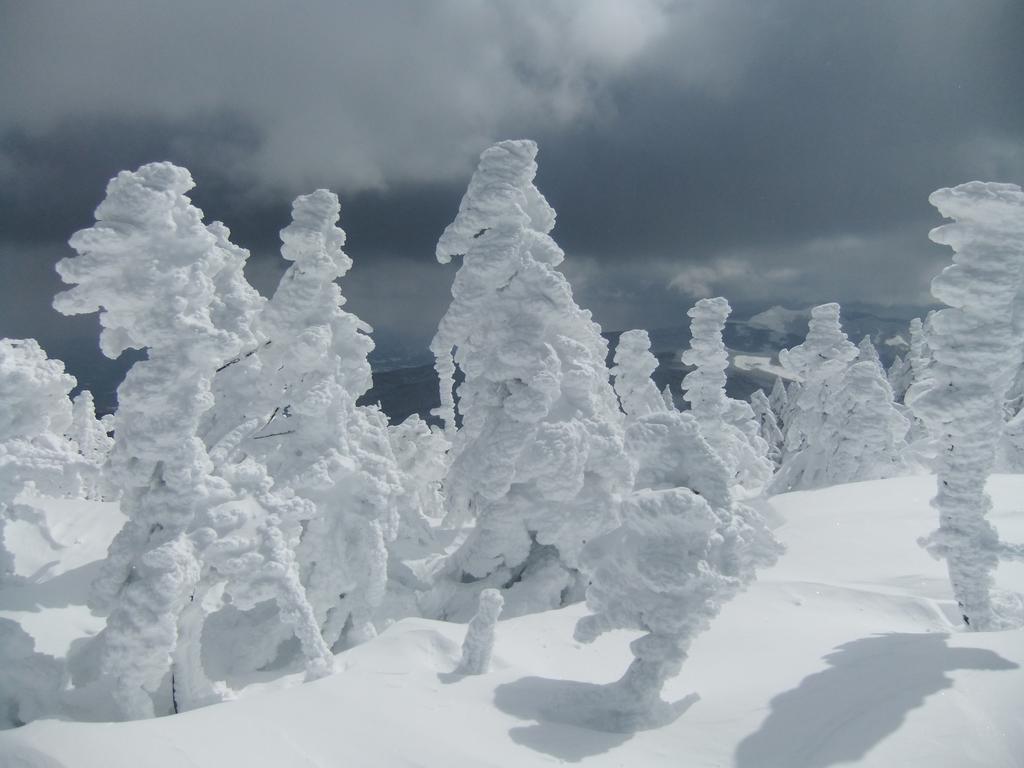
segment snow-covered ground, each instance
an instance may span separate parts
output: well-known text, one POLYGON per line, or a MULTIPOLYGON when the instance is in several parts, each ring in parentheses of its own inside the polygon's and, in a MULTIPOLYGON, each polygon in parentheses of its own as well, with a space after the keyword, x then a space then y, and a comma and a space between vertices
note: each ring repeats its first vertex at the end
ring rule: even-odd
MULTIPOLYGON (((227 767, 362 766, 525 766, 584 761, 595 766, 736 766, 740 768, 823 768, 830 765, 1024 767, 1024 629, 974 634, 960 631, 943 567, 915 544, 934 524, 932 477, 909 477, 775 496, 770 513, 789 552, 746 593, 726 606, 709 631, 697 639, 680 675, 666 687, 666 698, 679 702, 680 716, 671 725, 630 735, 589 730, 587 706, 629 664, 628 633, 613 633, 586 647, 573 641, 571 632, 583 606, 501 621, 491 671, 477 678, 453 675, 465 626, 409 618, 340 657, 344 672, 301 686, 298 677, 246 689, 236 701, 157 720, 110 724, 39 721, 0 734, 0 766, 7 768, 227 767)), ((61 656, 74 638, 97 630, 101 622, 82 605, 95 564, 120 521, 115 506, 85 502, 47 503, 50 540, 20 529, 19 570, 34 573, 31 585, 0 591, 0 616, 20 622, 42 651, 61 656)), ((995 501, 993 518, 1005 540, 1024 541, 1024 476, 996 476, 989 485, 995 501)), ((1005 564, 996 575, 1005 611, 1020 616, 1019 594, 1024 593, 1024 564, 1005 564)))

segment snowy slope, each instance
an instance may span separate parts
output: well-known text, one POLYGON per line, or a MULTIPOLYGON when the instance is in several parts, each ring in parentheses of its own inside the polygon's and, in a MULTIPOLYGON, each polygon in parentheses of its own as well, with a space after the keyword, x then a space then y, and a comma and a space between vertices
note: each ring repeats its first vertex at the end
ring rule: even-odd
MULTIPOLYGON (((453 677, 464 626, 416 619, 399 622, 374 641, 343 654, 344 672, 314 683, 245 692, 238 701, 159 720, 111 724, 40 721, 0 734, 0 766, 26 768, 292 766, 530 766, 582 761, 593 766, 737 766, 741 768, 822 768, 833 765, 884 766, 1024 766, 1024 630, 967 634, 954 627, 943 568, 914 543, 933 527, 932 478, 915 476, 778 496, 771 502, 788 552, 751 590, 730 604, 695 645, 682 673, 666 689, 667 698, 680 702, 681 716, 667 727, 633 734, 605 733, 585 727, 594 710, 583 706, 628 665, 627 633, 612 634, 587 647, 572 641, 572 628, 582 606, 500 622, 492 672, 479 678, 453 677)), ((67 643, 67 629, 39 617, 75 606, 89 565, 66 571, 56 564, 35 586, 0 593, 0 615, 20 620, 51 654, 67 643)), ((996 505, 993 518, 1007 541, 1024 541, 1024 476, 998 476, 990 483, 996 505)), ((1024 593, 1024 566, 1012 565, 998 571, 999 587, 1009 593, 1024 593)))

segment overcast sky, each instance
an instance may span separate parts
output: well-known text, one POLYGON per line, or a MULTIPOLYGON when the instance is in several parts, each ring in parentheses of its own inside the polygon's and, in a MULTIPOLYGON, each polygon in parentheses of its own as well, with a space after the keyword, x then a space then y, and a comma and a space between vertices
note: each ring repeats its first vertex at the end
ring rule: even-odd
POLYGON ((53 354, 74 358, 95 345, 95 323, 61 319, 48 306, 60 284, 52 268, 72 231, 89 225, 107 179, 122 169, 165 158, 190 168, 199 185, 192 196, 210 220, 222 219, 251 253, 249 279, 268 294, 285 266, 278 254, 277 231, 288 222, 291 197, 323 185, 340 193, 353 270, 342 282, 351 308, 387 336, 425 345, 445 307, 453 270, 433 261, 433 243, 454 214, 479 152, 496 139, 530 137, 541 143, 539 185, 560 215, 554 235, 568 253, 565 267, 581 304, 608 330, 680 324, 694 298, 722 293, 740 307, 803 306, 830 300, 909 305, 927 303, 927 281, 950 257, 926 237, 939 218, 926 202, 929 191, 973 179, 1024 182, 1024 4, 1019 0, 618 0, 378 0, 374 2, 138 2, 0 1, 0 336, 38 336, 53 354))

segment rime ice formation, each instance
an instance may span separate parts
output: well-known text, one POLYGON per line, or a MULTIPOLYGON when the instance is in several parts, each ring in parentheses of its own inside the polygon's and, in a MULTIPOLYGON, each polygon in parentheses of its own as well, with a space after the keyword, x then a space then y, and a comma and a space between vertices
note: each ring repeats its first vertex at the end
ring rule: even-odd
POLYGON ((658 366, 658 360, 650 351, 650 338, 645 330, 631 330, 622 333, 616 346, 611 373, 614 379, 614 387, 624 413, 631 417, 641 417, 654 413, 667 411, 666 401, 651 378, 658 366))
POLYGON ((876 348, 871 340, 870 336, 864 336, 858 345, 858 352, 855 362, 872 362, 884 371, 878 352, 876 348))
POLYGON ((839 304, 831 303, 812 308, 807 337, 801 345, 779 353, 780 363, 799 380, 790 387, 788 412, 784 419, 785 438, 782 464, 772 484, 773 492, 819 487, 827 482, 827 459, 834 447, 826 443, 825 416, 846 369, 858 354, 858 348, 849 342, 840 325, 839 304))
POLYGON ((910 361, 908 356, 897 355, 888 369, 886 373, 887 379, 893 391, 894 399, 897 403, 902 403, 907 390, 913 381, 913 373, 910 361))
POLYGON ((337 225, 341 208, 336 194, 321 189, 293 201, 292 222, 281 233, 283 257, 292 263, 260 316, 258 341, 253 356, 239 360, 233 377, 259 381, 257 386, 249 385, 249 401, 242 413, 233 414, 227 424, 242 424, 222 437, 225 468, 242 458, 258 462, 273 482, 271 487, 258 480, 272 507, 281 509, 266 535, 289 544, 266 550, 266 568, 289 571, 279 582, 278 609, 288 617, 305 650, 311 676, 322 674, 330 666, 322 644, 354 643, 376 634, 372 618, 386 587, 389 543, 395 538, 402 487, 384 416, 377 407, 357 407, 356 400, 372 385, 367 355, 373 348, 369 326, 342 308, 346 302, 336 281, 348 272, 353 262, 342 249, 346 234, 337 225), (324 641, 317 640, 309 623, 311 616, 324 641), (295 560, 281 561, 288 549, 295 552, 295 560), (306 596, 296 585, 299 578, 306 596))
POLYGON ((698 422, 707 441, 718 453, 728 468, 733 481, 748 496, 757 496, 771 478, 773 466, 767 458, 768 447, 758 434, 758 426, 749 404, 728 397, 725 392, 728 353, 722 339, 722 333, 731 308, 725 298, 701 299, 687 312, 691 319, 691 347, 682 355, 682 362, 696 367, 682 379, 684 397, 691 405, 691 412, 698 422))
POLYGON ((623 416, 607 376, 607 344, 590 315, 575 304, 569 284, 556 268, 564 253, 548 235, 556 216, 534 184, 537 146, 531 141, 504 141, 484 151, 455 218, 438 241, 437 257, 443 264, 458 255, 464 256, 452 288, 452 302, 432 343, 441 384, 441 415, 452 438, 452 462, 446 483, 447 501, 455 515, 476 515, 476 526, 450 562, 455 580, 483 587, 515 584, 504 594, 509 615, 557 606, 578 586, 576 568, 585 541, 613 526, 619 496, 630 488, 631 468, 623 448, 623 416), (456 364, 466 376, 457 393, 462 428, 455 434, 453 379, 456 364))
POLYGON ((739 499, 747 494, 735 481, 735 472, 706 438, 705 430, 720 422, 700 421, 693 413, 665 410, 628 419, 625 448, 637 466, 633 493, 624 500, 620 526, 590 541, 583 552, 582 567, 588 578, 587 603, 593 613, 578 622, 576 638, 588 642, 607 630, 622 628, 637 629, 648 633, 631 644, 635 659, 623 678, 609 688, 607 699, 600 704, 613 730, 647 727, 668 718, 668 710, 658 696, 665 681, 677 672, 692 638, 716 615, 722 604, 753 579, 755 567, 773 564, 781 549, 758 512, 739 499))
POLYGON ((906 469, 906 437, 910 423, 899 411, 894 402, 893 394, 880 366, 868 354, 867 359, 854 362, 844 374, 836 392, 827 404, 827 412, 823 428, 826 436, 821 444, 832 447, 824 460, 823 473, 829 484, 835 484, 887 478, 902 474, 906 469))
POLYGON ((82 476, 83 485, 82 492, 85 498, 94 499, 103 499, 106 490, 103 480, 103 468, 115 443, 108 433, 113 429, 112 417, 97 418, 92 393, 84 389, 72 401, 72 422, 66 434, 75 443, 85 463, 91 470, 82 476))
MULTIPOLYGON (((629 730, 658 725, 671 718, 670 709, 659 697, 664 682, 679 672, 693 638, 707 627, 722 605, 754 579, 755 567, 774 561, 759 541, 766 532, 756 530, 731 506, 720 506, 685 487, 638 490, 623 502, 621 526, 591 541, 583 555, 590 582, 586 598, 592 613, 578 621, 575 637, 587 643, 606 631, 621 628, 638 629, 647 633, 630 643, 634 659, 621 679, 607 688, 608 699, 604 704, 609 730, 629 730)), ((763 526, 755 516, 752 523, 763 526)))
POLYGON ((954 220, 931 231, 931 240, 954 249, 953 263, 932 281, 932 294, 949 307, 929 316, 926 340, 930 360, 924 377, 916 374, 920 351, 914 356, 915 382, 907 393, 907 402, 928 426, 939 443, 935 464, 939 490, 932 504, 939 512, 939 528, 922 542, 931 554, 946 559, 951 583, 966 624, 979 631, 997 626, 990 595, 992 576, 1002 551, 997 532, 986 516, 992 505, 984 486, 994 464, 996 449, 1004 429, 1003 406, 1006 394, 1021 366, 1024 323, 1021 306, 1024 295, 1024 193, 1014 184, 972 182, 932 193, 929 200, 943 216, 954 220))
POLYGON ((763 390, 759 389, 751 394, 750 404, 757 421, 759 435, 765 442, 767 446, 766 457, 777 467, 781 460, 783 437, 779 424, 778 418, 771 406, 769 399, 763 390))
MULTIPOLYGON (((153 692, 159 688, 170 668, 178 644, 179 618, 192 598, 201 573, 201 550, 215 534, 202 520, 213 504, 231 498, 230 487, 210 474, 212 466, 197 432, 202 415, 211 405, 210 379, 215 368, 254 343, 235 298, 249 294, 241 271, 248 252, 231 244, 222 224, 203 225, 202 214, 185 194, 195 185, 188 171, 168 163, 152 163, 134 172, 122 172, 108 184, 106 198, 96 210, 96 225, 76 233, 69 242, 79 255, 59 262, 58 273, 73 287, 55 297, 54 306, 64 314, 100 313, 102 352, 113 359, 129 348, 147 349, 149 358, 134 365, 118 389, 117 439, 110 458, 112 477, 123 493, 121 507, 129 520, 113 542, 102 573, 94 585, 94 606, 109 613, 102 637, 101 669, 114 683, 113 694, 124 716, 134 718, 154 715, 153 692)), ((177 668, 174 673, 188 678, 198 670, 177 668)))
POLYGON ((427 543, 432 537, 430 521, 444 518, 444 499, 442 487, 448 466, 447 455, 449 444, 441 430, 426 423, 422 418, 414 414, 399 424, 388 428, 388 435, 402 483, 402 494, 399 535, 403 538, 417 538, 422 543, 427 543))
POLYGON ((504 602, 500 591, 493 589, 486 589, 480 592, 477 612, 469 623, 462 647, 462 656, 456 671, 461 674, 477 675, 486 673, 489 669, 495 638, 496 627, 504 602))
POLYGON ((776 376, 773 386, 769 395, 769 402, 772 410, 775 414, 777 419, 781 422, 788 408, 789 403, 787 389, 781 377, 776 376))
POLYGON ((76 383, 75 378, 65 373, 63 363, 48 358, 35 340, 1 339, 0 344, 0 582, 15 579, 14 562, 4 544, 4 523, 33 513, 15 500, 27 484, 32 484, 39 492, 54 496, 81 496, 85 485, 93 477, 92 466, 79 454, 77 445, 64 436, 72 428, 73 410, 68 395, 76 383))

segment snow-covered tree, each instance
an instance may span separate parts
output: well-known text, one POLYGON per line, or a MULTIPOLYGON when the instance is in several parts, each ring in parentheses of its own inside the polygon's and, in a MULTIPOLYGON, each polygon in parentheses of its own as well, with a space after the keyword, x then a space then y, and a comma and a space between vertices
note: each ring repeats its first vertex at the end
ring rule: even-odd
POLYGON ((823 427, 826 436, 823 444, 834 446, 832 452, 825 457, 822 473, 826 483, 835 484, 885 478, 899 475, 906 470, 906 439, 909 423, 894 403, 893 394, 880 365, 868 355, 867 359, 856 361, 846 370, 834 395, 826 404, 827 410, 823 427))
POLYGON ((505 586, 506 611, 511 614, 554 607, 581 590, 577 570, 580 551, 589 539, 613 526, 619 497, 631 486, 631 467, 623 446, 623 416, 608 377, 606 342, 588 312, 575 305, 570 286, 557 267, 565 255, 549 235, 556 214, 534 185, 536 146, 532 141, 504 141, 484 151, 454 220, 439 239, 436 256, 442 264, 461 254, 463 259, 452 288, 453 300, 431 345, 441 383, 441 415, 452 438, 452 463, 446 482, 447 500, 456 515, 475 517, 475 528, 450 561, 453 581, 468 589, 505 586), (466 377, 458 388, 458 408, 463 427, 455 433, 454 373, 457 365, 466 377))
POLYGON ((771 406, 769 399, 763 390, 759 389, 751 394, 750 404, 757 421, 759 434, 767 446, 766 456, 777 467, 781 460, 783 437, 779 424, 778 418, 771 406))
POLYGON ((781 426, 785 414, 788 409, 789 401, 787 390, 785 384, 780 376, 776 376, 769 397, 770 406, 781 426))
POLYGON ((79 453, 76 445, 65 437, 73 422, 72 404, 68 396, 77 381, 65 372, 63 363, 48 358, 35 340, 1 339, 0 344, 0 582, 14 578, 14 561, 3 542, 5 523, 24 516, 33 516, 33 511, 15 500, 29 483, 41 493, 54 496, 81 496, 83 476, 88 476, 90 467, 79 453))
POLYGON ((895 402, 902 403, 906 392, 912 382, 912 370, 910 361, 908 356, 897 355, 889 367, 886 372, 887 379, 893 391, 895 402))
POLYGON ((1018 185, 972 182, 936 191, 928 198, 943 216, 954 220, 931 231, 931 240, 954 248, 953 263, 932 281, 932 295, 948 306, 929 317, 927 339, 930 361, 925 376, 916 375, 906 401, 937 437, 939 450, 935 460, 938 493, 932 503, 939 513, 939 528, 922 542, 931 554, 946 560, 952 587, 966 624, 979 631, 999 625, 991 601, 992 574, 1004 549, 987 514, 992 505, 984 487, 995 460, 996 449, 1004 429, 1003 403, 1022 361, 1024 330, 1024 195, 1018 185))
POLYGON ((66 433, 67 437, 75 444, 89 470, 83 473, 82 481, 83 485, 82 492, 85 498, 100 499, 104 496, 103 470, 114 442, 109 434, 113 427, 113 420, 110 416, 100 419, 96 417, 94 399, 91 392, 84 390, 72 399, 72 422, 66 433))
POLYGON ((735 474, 705 437, 704 426, 693 413, 665 409, 628 420, 625 448, 637 466, 633 493, 624 500, 620 526, 590 541, 584 550, 581 564, 590 581, 586 601, 593 614, 580 620, 575 637, 587 643, 603 632, 623 627, 648 633, 631 644, 635 659, 622 679, 608 688, 608 699, 598 704, 611 722, 605 724, 614 729, 647 726, 665 720, 667 710, 658 697, 663 683, 677 672, 693 637, 718 613, 720 606, 753 579, 755 568, 772 564, 781 549, 757 510, 741 501, 746 491, 735 482, 735 474))
POLYGON ((747 496, 757 496, 771 479, 773 465, 767 457, 768 447, 758 433, 758 425, 750 404, 727 397, 725 390, 728 354, 722 338, 725 322, 731 310, 727 300, 720 298, 701 299, 687 312, 691 319, 691 346, 682 356, 682 362, 696 367, 682 379, 684 397, 691 406, 691 412, 697 420, 706 439, 725 463, 734 482, 747 496))
POLYGON ((837 436, 825 429, 825 418, 848 365, 856 358, 859 349, 849 341, 840 324, 840 309, 839 304, 832 303, 812 307, 808 333, 804 343, 779 353, 780 364, 798 380, 789 388, 789 415, 784 419, 785 439, 781 466, 772 484, 775 493, 817 487, 828 483, 827 461, 836 448, 832 441, 837 436))
POLYGON ((630 417, 639 417, 668 410, 663 394, 659 392, 652 379, 652 375, 658 366, 658 360, 650 351, 650 338, 645 330, 631 330, 622 333, 616 346, 611 373, 614 380, 614 387, 624 413, 630 417))
MULTIPOLYGON (((59 262, 58 273, 73 287, 55 297, 54 306, 64 314, 100 313, 102 353, 115 359, 127 348, 147 349, 149 359, 135 363, 118 390, 117 437, 110 461, 114 482, 122 491, 121 509, 129 519, 112 543, 102 573, 94 585, 93 606, 108 613, 102 637, 101 669, 113 682, 113 694, 125 717, 153 716, 153 694, 165 679, 178 644, 179 619, 197 584, 201 569, 201 550, 214 534, 201 518, 216 502, 231 498, 231 488, 211 475, 212 464, 197 432, 203 412, 211 406, 210 380, 216 368, 253 344, 246 313, 257 308, 256 295, 241 275, 247 252, 231 244, 222 224, 206 225, 186 194, 195 185, 188 171, 168 163, 152 163, 134 172, 122 172, 108 184, 106 198, 97 209, 95 226, 75 233, 70 242, 79 255, 59 262)), ((178 667, 174 672, 186 678, 197 671, 178 667)))
POLYGON ((858 344, 858 352, 854 362, 870 362, 881 368, 884 375, 884 369, 876 347, 869 336, 865 335, 858 344))
POLYGON ((480 592, 477 612, 469 623, 462 647, 462 656, 456 671, 461 674, 477 675, 486 673, 489 668, 495 639, 496 627, 504 602, 502 595, 497 589, 486 589, 480 592))
MULTIPOLYGON (((255 479, 265 506, 280 507, 264 536, 288 543, 284 549, 267 550, 267 543, 249 542, 264 552, 262 570, 299 569, 276 582, 263 579, 263 599, 275 598, 280 611, 293 619, 291 630, 300 638, 313 636, 306 623, 311 615, 327 646, 355 643, 375 635, 374 616, 387 588, 388 546, 396 536, 399 513, 408 506, 410 518, 422 519, 419 509, 404 491, 384 414, 376 407, 356 406, 356 401, 373 383, 367 355, 373 348, 369 326, 343 308, 346 301, 336 280, 347 273, 353 262, 343 250, 345 232, 337 226, 341 207, 336 195, 322 189, 294 200, 291 223, 281 232, 283 257, 292 263, 260 316, 252 355, 240 357, 224 370, 220 388, 229 402, 209 428, 222 473, 255 471, 246 462, 257 462, 273 485, 255 479), (312 615, 302 604, 296 582, 301 580, 312 615), (282 561, 286 548, 294 551, 294 560, 282 561)), ((310 673, 315 676, 328 669, 321 644, 312 640, 304 645, 310 673)), ((277 631, 278 643, 288 638, 272 613, 266 615, 268 637, 277 631)), ((245 599, 246 609, 253 610, 258 601, 245 599)))

